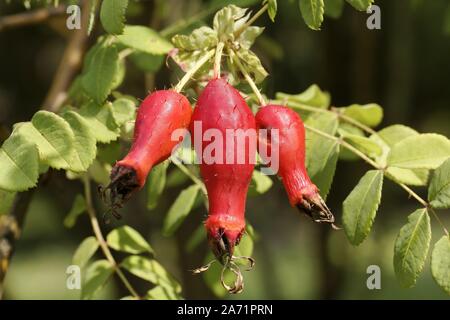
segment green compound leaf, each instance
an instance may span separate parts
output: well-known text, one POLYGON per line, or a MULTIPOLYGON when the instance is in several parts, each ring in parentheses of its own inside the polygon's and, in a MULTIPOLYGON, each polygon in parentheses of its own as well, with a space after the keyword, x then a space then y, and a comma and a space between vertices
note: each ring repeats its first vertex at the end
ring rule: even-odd
POLYGON ((35 186, 36 186, 38 178, 39 162, 38 150, 34 144, 30 142, 25 138, 19 135, 13 135, 5 141, 0 149, 0 188, 7 191, 24 191, 35 186))
POLYGON ((248 17, 246 14, 248 9, 238 7, 234 5, 228 5, 216 13, 213 20, 213 28, 217 33, 221 41, 225 41, 233 37, 232 33, 239 28, 239 27, 247 21, 248 17))
POLYGON ((357 135, 349 133, 341 130, 340 132, 343 137, 345 141, 349 143, 360 151, 369 156, 375 158, 382 155, 382 147, 375 141, 364 136, 357 135))
POLYGON ((107 236, 107 245, 115 250, 135 254, 146 252, 153 254, 154 252, 152 248, 148 242, 134 229, 128 226, 122 226, 111 231, 107 236))
POLYGON ((321 25, 323 21, 324 9, 324 4, 323 0, 299 0, 299 4, 301 13, 304 20, 308 27, 314 30, 320 30, 321 25))
POLYGON ((111 105, 109 104, 102 106, 92 102, 86 105, 81 108, 79 113, 86 121, 92 133, 97 141, 103 143, 108 143, 118 138, 120 131, 115 119, 113 110, 111 105))
POLYGON ((178 300, 182 299, 179 294, 170 288, 169 288, 162 286, 156 286, 147 292, 146 299, 151 300, 178 300))
POLYGON ((429 247, 431 236, 430 218, 426 209, 418 209, 408 217, 408 223, 401 228, 395 243, 394 256, 394 269, 400 283, 405 287, 411 287, 415 285, 418 276, 423 268, 429 247))
POLYGON ((57 169, 72 169, 72 162, 74 154, 74 143, 75 141, 74 134, 69 124, 61 117, 51 112, 43 111, 38 111, 33 117, 31 122, 22 123, 15 125, 14 133, 22 136, 27 140, 34 143, 37 147, 40 159, 43 163, 57 169))
POLYGON ((160 55, 167 54, 173 47, 171 43, 161 36, 154 30, 144 26, 138 26, 126 25, 123 34, 118 36, 117 39, 120 43, 129 48, 141 51, 149 54, 160 55))
POLYGON ((188 35, 176 35, 172 38, 172 42, 176 48, 184 50, 192 51, 197 50, 201 50, 213 48, 217 45, 218 39, 217 32, 211 28, 206 26, 204 26, 194 30, 188 35))
POLYGON ((128 271, 134 275, 140 278, 167 289, 171 290, 177 294, 181 292, 181 287, 179 283, 168 273, 162 265, 155 260, 140 256, 134 255, 128 257, 122 262, 120 266, 128 271))
POLYGON ((191 210, 194 204, 195 200, 200 188, 197 184, 195 184, 183 190, 172 205, 166 215, 163 225, 163 233, 165 236, 169 236, 173 234, 178 228, 187 216, 191 210))
POLYGON ((251 184, 250 185, 249 190, 249 194, 255 193, 258 194, 263 194, 267 192, 271 187, 273 184, 272 179, 268 176, 264 174, 257 170, 254 170, 252 176, 251 184))
POLYGON ((119 98, 112 103, 113 116, 116 124, 119 126, 121 126, 130 121, 134 120, 136 115, 136 107, 135 103, 131 99, 125 98, 119 98))
POLYGON ((91 55, 86 58, 85 70, 83 71, 82 86, 84 90, 97 104, 102 104, 117 83, 117 72, 119 71, 118 64, 119 57, 117 49, 115 45, 109 46, 104 42, 99 44, 97 48, 93 49, 91 55))
POLYGON ((112 265, 106 260, 97 260, 91 264, 88 268, 86 272, 86 280, 82 287, 82 291, 81 295, 82 299, 92 299, 98 291, 100 291, 113 273, 114 269, 112 265))
POLYGON ((377 104, 372 103, 364 105, 354 104, 347 107, 339 108, 344 115, 353 119, 365 125, 370 127, 374 127, 378 126, 381 122, 383 118, 383 109, 377 104))
POLYGON ((74 254, 72 261, 73 264, 78 266, 82 269, 88 262, 99 248, 99 244, 96 238, 92 236, 85 238, 78 247, 74 254))
POLYGON ((421 134, 419 135, 410 137, 405 139, 393 146, 387 158, 387 165, 407 169, 434 169, 440 166, 446 159, 450 157, 450 141, 444 136, 436 134, 421 134))
POLYGON ((63 118, 68 122, 74 134, 74 153, 73 155, 70 170, 76 172, 83 172, 87 170, 92 163, 96 156, 97 151, 96 144, 96 139, 92 134, 87 122, 84 118, 77 113, 73 111, 69 111, 63 114, 63 118))
POLYGON ((367 172, 345 200, 343 204, 343 224, 345 232, 350 242, 354 245, 358 245, 364 241, 370 231, 378 209, 381 199, 383 180, 383 172, 380 170, 372 170, 367 172))
POLYGON ((346 0, 349 4, 353 6, 356 10, 361 11, 365 11, 373 4, 374 0, 346 0))
POLYGON ((100 20, 104 28, 108 33, 113 34, 120 34, 123 32, 125 24, 125 17, 126 11, 128 4, 128 0, 108 0, 102 2, 100 13, 100 20))
POLYGON ((259 59, 252 51, 248 50, 241 46, 241 49, 236 52, 239 59, 242 64, 251 77, 255 82, 257 84, 261 82, 266 78, 268 74, 262 65, 261 61, 259 59))
POLYGON ((434 279, 439 286, 450 296, 450 238, 447 236, 443 236, 435 245, 432 252, 431 259, 431 271, 434 279))
POLYGON ((64 226, 67 228, 72 228, 75 224, 77 219, 82 213, 86 211, 86 203, 84 198, 81 194, 77 194, 72 205, 71 209, 67 215, 64 220, 64 226))
POLYGON ((279 100, 286 101, 289 107, 295 109, 297 104, 310 106, 325 109, 329 107, 331 99, 329 93, 321 90, 317 85, 314 84, 309 87, 303 92, 298 94, 289 94, 281 92, 276 92, 276 99, 279 100))
POLYGON ((167 159, 152 169, 148 179, 147 188, 147 208, 150 210, 156 208, 157 204, 158 204, 158 200, 162 193, 164 189, 166 182, 166 175, 167 169, 170 163, 167 159))
MULTIPOLYGON (((337 142, 323 137, 311 131, 307 130, 306 133, 306 166, 310 177, 320 190, 320 194, 325 198, 329 192, 333 179, 336 167, 337 160, 339 153, 339 146, 337 142)), ((317 113, 307 119, 306 123, 312 127, 317 128, 331 135, 335 135, 338 127, 338 120, 336 114, 326 113, 317 113)))
POLYGON ((250 26, 245 29, 239 37, 238 40, 242 48, 249 49, 253 44, 258 36, 264 31, 264 28, 262 27, 250 26))
POLYGON ((432 176, 428 191, 428 199, 432 207, 442 209, 450 208, 450 157, 438 168, 435 171, 432 176))
MULTIPOLYGON (((411 128, 403 125, 391 125, 381 130, 376 134, 373 135, 369 138, 377 143, 383 148, 383 154, 375 159, 381 166, 386 166, 387 157, 392 147, 401 141, 412 136, 419 136, 418 132, 411 128)), ((391 179, 399 183, 404 183, 408 185, 421 186, 426 185, 428 181, 429 171, 428 169, 406 169, 394 167, 388 167, 385 174, 391 179)))
POLYGON ((268 0, 263 2, 266 3, 267 1, 268 7, 268 12, 269 18, 273 21, 271 22, 275 22, 275 18, 277 13, 277 0, 268 0))

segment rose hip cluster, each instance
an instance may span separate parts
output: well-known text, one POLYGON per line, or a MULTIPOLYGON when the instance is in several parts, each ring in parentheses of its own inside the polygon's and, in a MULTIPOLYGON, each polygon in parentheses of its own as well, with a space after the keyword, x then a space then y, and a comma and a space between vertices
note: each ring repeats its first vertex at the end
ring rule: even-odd
MULTIPOLYGON (((255 116, 238 91, 222 78, 210 80, 200 96, 193 112, 188 100, 181 94, 173 90, 164 90, 153 92, 141 104, 136 119, 133 145, 124 159, 117 162, 111 172, 111 183, 107 188, 110 192, 111 211, 117 215, 116 211, 137 190, 141 189, 152 167, 165 160, 171 155, 171 151, 180 142, 171 140, 173 130, 185 128, 193 131, 193 122, 200 121, 204 129, 216 129, 224 135, 226 130, 231 129, 253 130, 257 131, 264 129, 268 131, 267 139, 259 136, 259 147, 264 146, 270 153, 271 145, 276 142, 279 149, 279 168, 278 175, 283 183, 291 205, 297 207, 318 222, 334 223, 333 216, 320 196, 318 188, 310 181, 305 166, 305 131, 303 123, 298 114, 285 106, 275 105, 262 106, 255 116), (278 129, 277 141, 272 141, 270 131, 278 129)), ((250 154, 251 148, 245 143, 246 155, 244 163, 209 163, 205 161, 200 161, 200 172, 208 193, 209 213, 205 223, 209 244, 217 259, 224 265, 233 259, 234 247, 238 245, 245 231, 245 211, 246 197, 254 168, 254 161, 256 154, 250 154)), ((228 140, 223 143, 223 154, 230 152, 237 154, 238 143, 227 145, 228 140)), ((212 141, 202 141, 201 147, 205 148, 212 141)), ((239 291, 235 288, 229 291, 235 293, 239 291)), ((199 149, 196 154, 202 154, 199 149)))

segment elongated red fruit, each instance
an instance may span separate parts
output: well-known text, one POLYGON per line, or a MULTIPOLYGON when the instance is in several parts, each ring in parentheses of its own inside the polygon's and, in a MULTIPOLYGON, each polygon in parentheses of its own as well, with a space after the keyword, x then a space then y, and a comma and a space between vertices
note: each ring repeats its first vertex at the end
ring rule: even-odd
POLYGON ((252 148, 249 139, 245 139, 242 145, 236 130, 240 130, 241 133, 250 129, 256 135, 255 119, 251 111, 239 92, 223 79, 215 79, 210 81, 201 94, 194 112, 191 125, 191 135, 196 138, 195 130, 200 124, 204 135, 211 129, 223 137, 223 144, 218 151, 221 155, 222 163, 211 163, 211 159, 207 159, 206 150, 207 146, 216 141, 206 141, 203 137, 201 144, 194 142, 197 155, 201 155, 200 171, 208 192, 209 208, 209 214, 205 224, 208 236, 209 242, 216 257, 222 262, 226 255, 232 257, 235 245, 239 243, 245 229, 245 212, 246 196, 254 167, 256 148, 252 148), (235 131, 230 140, 226 139, 227 131, 235 131), (244 157, 238 162, 238 152, 244 153, 244 157))
MULTIPOLYGON (((270 134, 271 130, 278 129, 279 167, 278 175, 282 180, 290 202, 292 206, 296 206, 302 211, 311 217, 317 222, 321 222, 334 223, 334 217, 319 194, 319 190, 311 181, 307 173, 305 165, 305 130, 304 125, 299 115, 294 111, 287 107, 278 105, 268 105, 261 108, 256 115, 256 123, 258 130, 265 129, 269 131, 268 138, 263 140, 264 135, 259 135, 259 147, 266 145, 268 153, 272 155, 271 146, 273 142, 271 137, 276 135, 270 134)), ((270 159, 263 159, 267 161, 270 159)))
POLYGON ((152 167, 165 160, 171 155, 172 150, 180 140, 171 140, 172 131, 182 128, 188 128, 192 114, 192 109, 190 104, 186 97, 179 93, 173 90, 160 90, 154 92, 146 97, 141 104, 138 110, 135 125, 133 142, 129 153, 121 160, 116 163, 111 172, 111 184, 106 188, 110 189, 111 205, 118 207, 131 196, 133 192, 143 187, 146 179, 152 167))

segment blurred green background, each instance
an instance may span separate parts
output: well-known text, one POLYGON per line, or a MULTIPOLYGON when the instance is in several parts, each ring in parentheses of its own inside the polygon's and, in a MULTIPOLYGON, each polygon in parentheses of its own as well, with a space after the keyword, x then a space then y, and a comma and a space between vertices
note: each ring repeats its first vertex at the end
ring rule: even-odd
MULTIPOLYGON (((270 98, 278 91, 293 93, 301 92, 314 83, 331 93, 333 106, 344 106, 354 103, 378 102, 385 110, 385 116, 381 127, 397 123, 408 125, 422 132, 437 132, 450 137, 450 30, 445 30, 445 20, 450 21, 449 1, 377 0, 382 16, 381 30, 367 30, 366 25, 367 14, 356 11, 346 4, 342 17, 336 20, 327 17, 320 32, 308 30, 301 17, 297 2, 281 0, 275 24, 265 15, 255 23, 266 27, 265 33, 256 42, 254 50, 261 58, 270 75, 263 88, 270 98)), ((368 239, 358 247, 351 247, 342 231, 334 231, 326 226, 315 224, 289 206, 284 190, 277 181, 267 194, 248 198, 247 215, 257 234, 254 256, 256 263, 254 270, 245 274, 246 288, 243 294, 233 298, 266 299, 444 299, 448 298, 433 281, 427 264, 415 287, 410 289, 400 288, 393 272, 393 247, 397 232, 417 205, 403 190, 386 180, 382 202, 372 231, 368 239), (366 268, 373 264, 381 266, 381 290, 368 290, 366 268)), ((87 216, 81 217, 74 229, 68 230, 63 225, 63 219, 70 209, 75 195, 82 190, 80 183, 66 180, 63 173, 53 171, 50 181, 37 191, 30 206, 23 232, 6 278, 5 299, 77 299, 81 293, 65 289, 66 269, 77 246, 91 231, 87 216)), ((14 123, 29 120, 44 99, 65 45, 68 34, 60 17, 42 24, 0 32, 0 124, 3 132, 8 132, 14 123)), ((161 236, 162 221, 170 205, 187 182, 171 174, 171 186, 167 188, 157 208, 151 211, 146 209, 146 196, 144 190, 122 210, 124 220, 103 226, 105 233, 117 225, 128 224, 142 233, 156 250, 158 260, 181 281, 185 298, 215 298, 200 276, 193 276, 187 271, 201 265, 208 250, 206 240, 192 252, 186 252, 186 240, 205 218, 206 211, 200 206, 192 212, 175 236, 168 238, 161 236)), ((155 1, 130 1, 128 24, 147 24, 160 29, 178 20, 195 14, 211 4, 256 1, 165 1, 161 11, 154 16, 155 1)), ((363 162, 339 162, 336 175, 328 201, 330 207, 340 223, 342 202, 368 168, 363 162)), ((129 63, 125 81, 118 90, 143 98, 146 93, 146 76, 133 65, 129 63)), ((176 79, 173 64, 170 69, 163 67, 155 76, 155 88, 169 87, 176 79)), ((119 281, 112 281, 97 298, 119 298, 127 294, 119 281)), ((23 5, 13 1, 8 4, 0 2, 0 16, 24 11, 23 5)), ((433 218, 433 243, 442 236, 442 231, 433 218)), ((145 283, 128 275, 139 291, 146 292, 145 283)), ((450 227, 449 211, 441 213, 444 223, 450 227)), ((418 193, 425 196, 425 188, 419 188, 418 193)), ((102 33, 101 27, 97 26, 96 33, 102 33)), ((208 24, 213 17, 209 16, 205 20, 208 24)))

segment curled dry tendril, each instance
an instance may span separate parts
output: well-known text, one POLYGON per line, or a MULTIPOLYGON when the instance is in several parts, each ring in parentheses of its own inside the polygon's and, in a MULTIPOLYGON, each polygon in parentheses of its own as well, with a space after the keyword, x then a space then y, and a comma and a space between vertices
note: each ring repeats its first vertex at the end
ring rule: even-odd
MULTIPOLYGON (((251 271, 255 264, 255 260, 253 258, 245 256, 231 256, 231 257, 227 255, 223 260, 222 268, 220 278, 222 286, 231 294, 237 294, 242 292, 244 288, 244 279, 241 270, 239 266, 236 262, 240 260, 247 260, 247 265, 244 271, 251 271), (225 280, 225 274, 227 270, 231 271, 235 277, 234 281, 232 285, 228 285, 225 280)), ((194 274, 199 274, 204 272, 208 270, 214 263, 218 261, 216 258, 205 265, 190 271, 194 274)))

